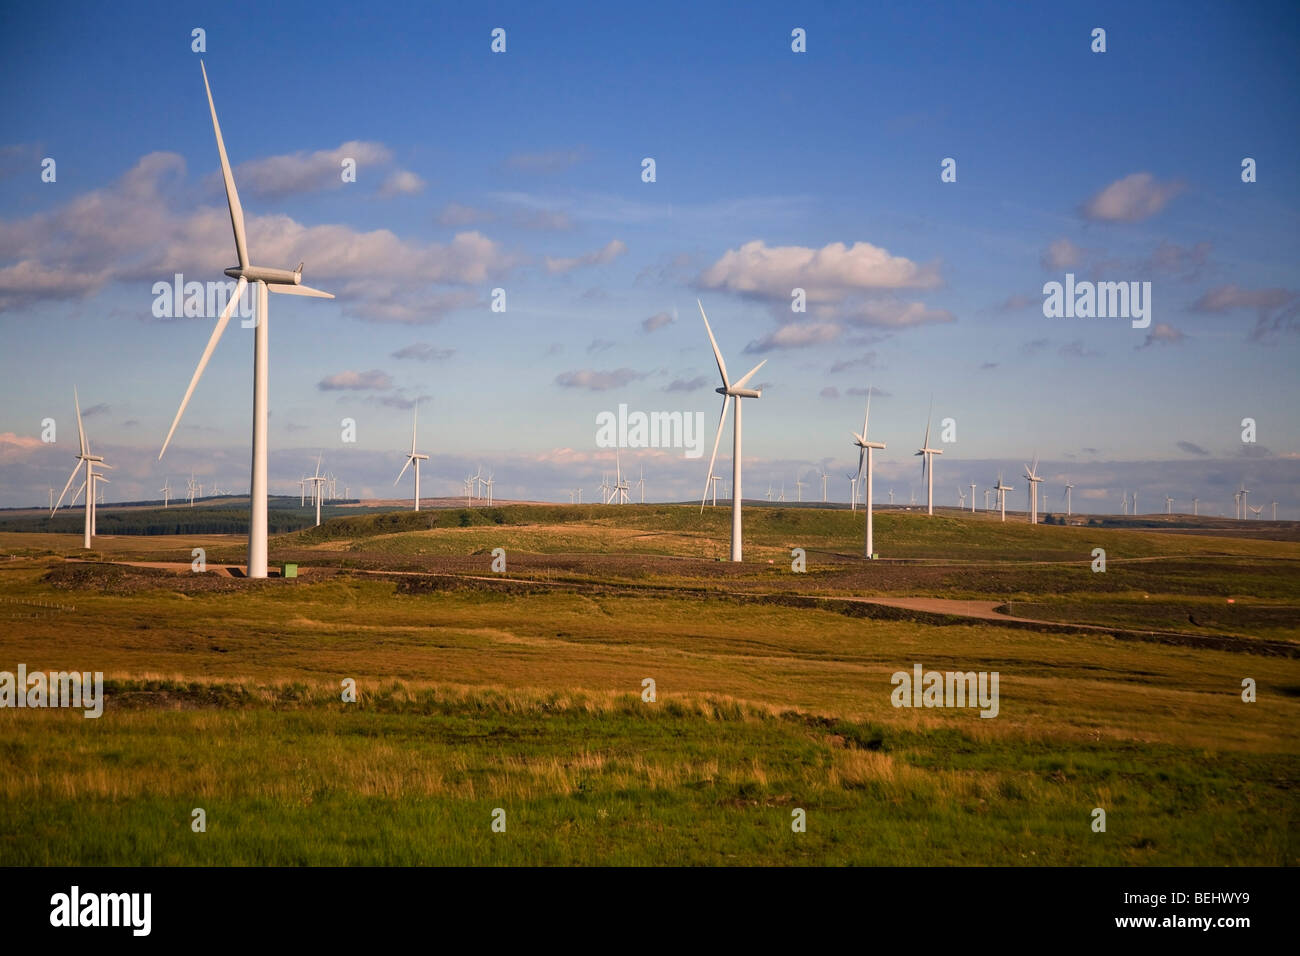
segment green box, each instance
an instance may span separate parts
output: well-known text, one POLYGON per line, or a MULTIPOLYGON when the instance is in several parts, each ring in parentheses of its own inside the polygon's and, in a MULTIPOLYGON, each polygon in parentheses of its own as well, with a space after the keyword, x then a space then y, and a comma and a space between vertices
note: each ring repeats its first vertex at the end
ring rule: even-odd
POLYGON ((296 578, 298 574, 298 565, 295 563, 287 563, 283 565, 283 577, 288 578, 296 578))

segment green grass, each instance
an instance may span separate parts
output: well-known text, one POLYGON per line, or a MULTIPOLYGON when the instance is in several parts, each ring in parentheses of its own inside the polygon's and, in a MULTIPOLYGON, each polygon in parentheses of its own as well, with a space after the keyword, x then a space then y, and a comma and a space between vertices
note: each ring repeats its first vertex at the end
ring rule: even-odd
MULTIPOLYGON (((656 506, 621 509, 515 507, 355 516, 272 541, 272 558, 301 560, 304 579, 256 581, 103 563, 63 563, 77 542, 36 535, 0 535, 0 546, 26 554, 0 564, 0 668, 103 670, 110 681, 104 717, 94 721, 61 711, 0 709, 0 863, 907 864, 1295 864, 1300 756, 1300 660, 967 622, 945 625, 860 617, 786 596, 924 595, 1008 600, 1021 616, 1296 640, 1297 544, 1106 529, 1017 526, 951 517, 881 514, 882 550, 912 550, 916 562, 864 562, 854 557, 861 517, 816 509, 750 509, 746 564, 712 561, 704 552, 726 542, 725 512, 656 506), (998 670, 1000 716, 985 721, 973 710, 894 709, 890 675, 917 662, 936 670, 998 670), (809 573, 790 572, 790 543, 808 541, 809 573), (509 582, 489 572, 489 549, 509 551, 509 582), (1109 549, 1106 574, 1089 571, 1090 542, 1109 549), (357 680, 360 703, 338 700, 343 678, 357 680), (434 572, 422 575, 373 576, 346 567, 434 572), (208 811, 208 833, 190 832, 192 808, 208 811), (808 833, 790 832, 792 809, 808 811, 808 833), (1106 808, 1108 832, 1092 833, 1091 811, 1106 808), (642 679, 656 680, 658 702, 641 702, 642 679), (1242 679, 1257 682, 1258 702, 1241 701, 1242 679), (489 826, 496 807, 508 816, 504 835, 489 826)), ((214 563, 243 556, 240 539, 105 539, 98 559, 126 554, 186 566, 198 541, 214 563)))

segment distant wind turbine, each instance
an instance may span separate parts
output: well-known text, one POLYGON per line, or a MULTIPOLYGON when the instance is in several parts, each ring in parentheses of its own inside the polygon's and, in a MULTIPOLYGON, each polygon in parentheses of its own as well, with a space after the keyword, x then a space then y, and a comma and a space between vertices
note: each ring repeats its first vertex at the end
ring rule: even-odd
POLYGON ((1043 479, 1037 475, 1038 458, 1035 454, 1032 467, 1027 464, 1024 477, 1029 481, 1030 518, 1030 523, 1037 524, 1038 516, 1037 486, 1043 479))
POLYGON ((1006 496, 1006 492, 1013 490, 1013 486, 1003 485, 1003 477, 1000 472, 994 490, 997 494, 997 498, 1001 513, 1001 521, 1005 523, 1006 496))
POLYGON ((79 397, 74 386, 74 405, 76 410, 79 438, 79 451, 76 457, 77 462, 61 494, 51 510, 51 517, 56 513, 66 493, 76 476, 78 471, 84 468, 85 476, 82 484, 86 494, 83 540, 84 548, 89 549, 94 532, 94 464, 100 464, 109 467, 101 456, 91 454, 79 407, 79 397))
POLYGON ((321 522, 321 503, 323 495, 323 486, 327 479, 323 476, 321 476, 319 471, 322 454, 318 458, 315 475, 306 479, 307 483, 313 484, 316 514, 315 526, 319 526, 321 522))
POLYGON ((927 515, 933 515, 933 455, 940 455, 944 452, 940 449, 933 449, 929 447, 929 439, 933 402, 931 401, 930 412, 927 417, 927 424, 923 446, 915 454, 923 457, 923 480, 927 480, 927 515))
POLYGON ((394 483, 395 487, 409 466, 414 463, 414 510, 418 512, 420 508, 420 461, 429 459, 427 455, 416 453, 416 439, 418 420, 418 402, 416 402, 413 414, 413 426, 411 450, 402 469, 394 483))
POLYGON ((871 395, 873 387, 869 386, 863 429, 860 433, 853 433, 854 444, 859 448, 859 457, 858 480, 865 479, 865 487, 864 506, 866 514, 864 548, 864 556, 869 559, 874 555, 873 530, 873 473, 872 452, 876 449, 885 449, 885 443, 868 440, 868 426, 871 395))

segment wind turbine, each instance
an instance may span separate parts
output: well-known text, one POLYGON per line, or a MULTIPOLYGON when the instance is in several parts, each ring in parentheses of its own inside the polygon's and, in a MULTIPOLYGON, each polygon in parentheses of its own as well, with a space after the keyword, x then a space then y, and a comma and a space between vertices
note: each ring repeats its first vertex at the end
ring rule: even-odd
POLYGON ((767 501, 771 502, 773 498, 774 491, 771 483, 769 483, 769 488, 766 495, 767 501))
POLYGON ((1167 496, 1165 497, 1167 508, 1167 514, 1172 516, 1173 512, 1173 504, 1175 500, 1173 497, 1167 496))
POLYGON ((413 420, 412 445, 411 450, 403 467, 393 485, 398 483, 408 467, 414 462, 414 510, 418 512, 420 508, 419 477, 420 461, 427 460, 429 456, 416 453, 416 431, 418 423, 418 401, 414 407, 413 420))
POLYGON ((733 468, 732 491, 733 498, 730 560, 739 563, 742 559, 742 404, 744 398, 761 398, 761 389, 752 389, 744 387, 764 364, 766 360, 762 361, 734 384, 728 378, 725 363, 709 325, 701 302, 697 300, 723 384, 716 391, 724 396, 712 457, 706 474, 712 476, 718 446, 725 423, 729 403, 735 398, 733 430, 733 468))
POLYGON ((101 482, 110 483, 106 476, 99 472, 91 471, 90 478, 94 494, 92 494, 91 523, 91 538, 97 536, 97 518, 98 506, 104 504, 104 492, 100 491, 98 486, 101 482))
POLYGON ((93 476, 95 463, 105 463, 102 457, 91 454, 82 421, 77 391, 74 386, 74 404, 77 416, 79 439, 79 451, 76 457, 77 462, 61 494, 51 510, 51 518, 56 513, 66 492, 80 469, 84 468, 85 476, 83 485, 86 495, 83 544, 86 549, 91 548, 91 540, 94 534, 94 499, 95 489, 93 476))
POLYGON ((1255 515, 1257 519, 1259 518, 1264 506, 1260 505, 1261 506, 1248 506, 1250 512, 1255 515))
POLYGON ((264 579, 267 575, 267 453, 269 369, 269 292, 327 298, 333 295, 301 284, 302 262, 293 271, 251 266, 247 245, 244 217, 218 122, 205 67, 201 64, 220 161, 239 265, 225 270, 226 275, 238 280, 234 291, 218 319, 159 454, 161 460, 200 378, 248 284, 256 283, 257 298, 254 349, 252 454, 250 490, 250 517, 247 577, 264 579))
POLYGON ((1135 517, 1137 514, 1137 494, 1136 489, 1132 496, 1132 512, 1135 517))
POLYGON ((1271 504, 1272 506, 1272 520, 1275 521, 1277 520, 1276 513, 1277 503, 1275 499, 1271 504))
POLYGON ((870 400, 873 387, 869 385, 867 402, 862 432, 853 434, 854 443, 859 449, 859 460, 858 479, 865 477, 865 487, 864 506, 866 514, 864 548, 864 556, 870 560, 874 554, 873 531, 873 471, 872 452, 876 449, 885 449, 885 443, 869 441, 867 437, 868 430, 870 400))
POLYGON ((891 487, 888 493, 890 503, 891 507, 894 503, 894 492, 891 487))
POLYGON ((943 454, 942 450, 930 448, 928 444, 932 414, 932 401, 931 408, 927 418, 927 424, 923 446, 915 454, 923 457, 923 480, 927 480, 927 515, 933 515, 933 468, 932 459, 935 454, 943 454))
POLYGON ((823 465, 823 473, 819 476, 823 485, 823 503, 827 503, 827 483, 830 476, 825 470, 823 465))
POLYGON ((717 500, 717 484, 722 481, 722 476, 716 474, 711 476, 712 490, 712 499, 711 506, 716 508, 717 500))
POLYGON ((616 480, 611 489, 610 499, 609 503, 613 503, 616 496, 619 499, 618 504, 624 504, 631 503, 628 493, 630 486, 621 473, 621 462, 618 449, 616 447, 616 480))
MULTIPOLYGON (((636 484, 640 489, 641 499, 640 503, 645 504, 645 489, 644 468, 642 464, 640 467, 640 476, 638 481, 636 484)), ((716 488, 715 490, 715 505, 716 503, 716 488)))
POLYGON ((1248 498, 1249 490, 1244 488, 1244 482, 1243 482, 1240 489, 1241 510, 1238 518, 1244 518, 1244 516, 1248 507, 1248 498))
POLYGON ((975 501, 976 483, 972 482, 970 485, 971 495, 970 493, 971 501, 971 511, 973 515, 976 509, 975 506, 975 501))
POLYGON ((855 473, 847 473, 846 477, 850 480, 851 502, 851 511, 856 512, 858 497, 857 486, 858 488, 858 475, 855 473))
POLYGON ((1037 491, 1037 484, 1043 480, 1036 472, 1038 460, 1036 455, 1033 460, 1033 466, 1026 465, 1025 477, 1029 483, 1028 487, 1031 510, 1029 520, 1031 524, 1037 524, 1038 510, 1037 491))
POLYGON ((168 507, 170 493, 169 478, 165 480, 164 486, 159 490, 164 496, 164 508, 168 507))
POLYGON ((1198 516, 1199 512, 1198 509, 1198 505, 1199 499, 1195 497, 1192 499, 1193 507, 1193 512, 1194 516, 1198 516))
POLYGON ((1126 489, 1122 494, 1122 514, 1126 516, 1128 513, 1128 495, 1126 489))
POLYGON ((485 482, 487 490, 487 503, 490 508, 493 503, 493 490, 495 482, 494 476, 494 472, 489 472, 485 482))
POLYGON ((194 499, 197 486, 195 480, 193 472, 187 482, 187 493, 189 506, 193 508, 194 499))
POLYGON ((1065 484, 1066 495, 1067 517, 1071 516, 1072 512, 1071 492, 1074 485, 1069 483, 1065 484))
POLYGON ((321 502, 323 490, 322 487, 327 479, 320 475, 319 469, 322 455, 318 455, 318 461, 316 469, 315 476, 307 478, 306 482, 314 485, 314 489, 313 493, 315 502, 316 514, 316 519, 315 526, 319 526, 321 522, 321 502))
POLYGON ((984 492, 985 506, 986 513, 989 509, 989 497, 993 492, 993 490, 986 488, 984 492))
POLYGON ((998 502, 1001 513, 1001 521, 1005 523, 1006 492, 1013 490, 1013 486, 1003 485, 1003 477, 1000 472, 994 489, 997 494, 998 502))
POLYGON ((795 482, 797 490, 797 502, 802 502, 802 487, 806 484, 800 480, 797 473, 795 482))

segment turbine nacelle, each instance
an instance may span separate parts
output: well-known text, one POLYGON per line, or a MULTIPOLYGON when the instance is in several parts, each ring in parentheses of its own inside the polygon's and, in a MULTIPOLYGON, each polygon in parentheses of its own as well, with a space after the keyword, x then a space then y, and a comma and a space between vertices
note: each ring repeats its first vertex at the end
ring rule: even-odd
POLYGON ((753 389, 738 387, 719 387, 714 390, 721 395, 739 398, 760 398, 762 393, 761 389, 753 389))

